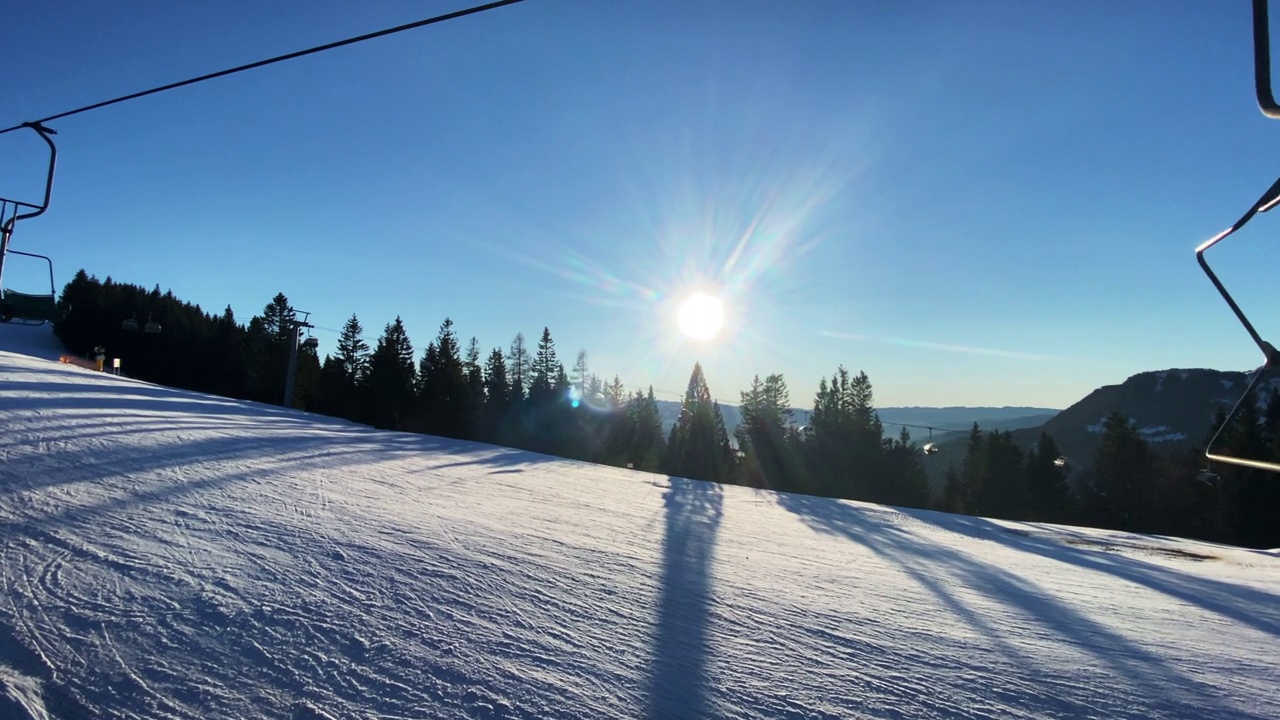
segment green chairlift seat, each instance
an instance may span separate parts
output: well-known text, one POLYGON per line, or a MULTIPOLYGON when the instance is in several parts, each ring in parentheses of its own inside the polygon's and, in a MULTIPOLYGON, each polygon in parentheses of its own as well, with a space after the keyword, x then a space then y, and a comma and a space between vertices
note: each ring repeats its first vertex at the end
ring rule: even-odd
POLYGON ((16 319, 26 321, 41 322, 49 322, 61 319, 57 308, 56 297, 52 294, 31 294, 12 291, 6 291, 0 299, 0 322, 10 322, 16 319))
POLYGON ((27 256, 44 260, 49 266, 50 285, 48 293, 26 293, 0 288, 0 322, 7 323, 16 321, 22 324, 39 324, 63 320, 62 315, 57 306, 56 292, 53 282, 52 261, 46 256, 8 249, 6 254, 27 256))

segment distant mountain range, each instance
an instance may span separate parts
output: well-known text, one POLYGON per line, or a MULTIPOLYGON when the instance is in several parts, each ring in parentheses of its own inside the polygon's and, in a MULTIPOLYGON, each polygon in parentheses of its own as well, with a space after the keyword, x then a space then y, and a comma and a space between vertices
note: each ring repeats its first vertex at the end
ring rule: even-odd
MULTIPOLYGON (((885 407, 877 409, 887 436, 897 436, 902 427, 896 423, 935 428, 931 439, 940 445, 940 452, 922 459, 936 488, 940 486, 949 464, 961 467, 965 451, 967 433, 975 421, 983 431, 1012 431, 1015 441, 1025 449, 1034 446, 1043 430, 1050 432, 1076 472, 1088 468, 1100 444, 1103 420, 1114 410, 1130 418, 1154 449, 1163 453, 1183 451, 1203 443, 1217 408, 1232 408, 1252 375, 1246 372, 1205 369, 1174 369, 1139 373, 1118 384, 1101 387, 1064 410, 1032 407, 885 407)), ((679 417, 679 402, 657 401, 667 432, 679 417)), ((722 403, 721 410, 730 436, 741 420, 740 407, 722 403)), ((927 430, 907 428, 919 445, 931 440, 927 430)), ((800 427, 807 422, 809 410, 793 409, 793 422, 800 427)), ((1263 384, 1262 401, 1280 385, 1279 377, 1263 384)))
MULTIPOLYGON (((916 407, 879 407, 877 411, 885 427, 886 435, 896 437, 902 427, 896 423, 935 428, 932 440, 936 442, 959 436, 956 433, 966 433, 975 421, 984 429, 1012 430, 1042 425, 1059 413, 1054 409, 1029 407, 916 407)), ((680 415, 680 402, 659 400, 658 404, 665 431, 669 432, 680 415)), ((737 405, 721 404, 721 411, 731 437, 741 420, 741 410, 737 405)), ((792 422, 802 427, 807 421, 810 411, 806 409, 792 409, 792 422)), ((914 439, 921 443, 929 441, 929 432, 918 428, 907 428, 914 439)))
MULTIPOLYGON (((1119 385, 1103 386, 1040 425, 1013 430, 1014 440, 1025 449, 1033 446, 1042 431, 1049 431, 1076 471, 1089 467, 1100 444, 1103 420, 1112 412, 1119 412, 1131 420, 1154 449, 1162 453, 1184 451, 1204 443, 1217 408, 1229 409, 1236 403, 1252 373, 1206 369, 1171 369, 1138 373, 1119 385)), ((926 459, 926 465, 934 482, 940 482, 950 462, 960 468, 965 452, 965 439, 953 437, 940 445, 940 452, 926 459)), ((1278 378, 1262 383, 1260 402, 1265 402, 1270 392, 1280 386, 1278 378)))

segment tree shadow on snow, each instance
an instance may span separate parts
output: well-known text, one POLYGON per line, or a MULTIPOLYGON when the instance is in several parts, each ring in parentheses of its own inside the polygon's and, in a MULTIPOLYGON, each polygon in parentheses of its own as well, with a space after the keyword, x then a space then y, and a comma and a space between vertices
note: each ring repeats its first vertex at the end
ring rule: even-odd
MULTIPOLYGON (((1225 703, 1220 690, 1190 677, 1132 639, 1093 619, 1078 606, 1061 601, 1024 577, 933 540, 920 537, 887 518, 898 511, 862 506, 797 494, 778 493, 778 504, 795 514, 816 531, 847 538, 896 566, 931 594, 951 614, 986 638, 996 651, 1037 681, 1032 687, 1056 681, 1050 668, 1037 668, 1034 657, 1012 645, 998 627, 1001 622, 1023 616, 1073 650, 1091 654, 1094 664, 1144 697, 1143 707, 1117 704, 1099 709, 1095 693, 1076 694, 1069 687, 1048 693, 1028 690, 1026 683, 1014 682, 985 689, 1015 707, 1033 708, 1052 717, 1103 716, 1132 718, 1161 717, 1199 717, 1208 709, 1215 718, 1256 718, 1225 703), (969 603, 951 588, 967 586, 1008 611, 996 617, 969 603)), ((954 531, 927 511, 903 513, 954 531)), ((993 525, 993 535, 1014 538, 993 525)))
MULTIPOLYGON (((1097 536, 1085 536, 1063 528, 1061 533, 1089 539, 1088 543, 1078 547, 1017 529, 1007 527, 982 517, 940 515, 931 511, 902 509, 903 513, 923 522, 954 532, 961 527, 964 532, 1005 546, 1084 569, 1101 572, 1163 594, 1183 602, 1280 638, 1280 596, 1243 585, 1233 584, 1178 570, 1114 552, 1108 552, 1097 536)), ((1146 539, 1140 536, 1127 536, 1128 540, 1140 542, 1146 539)))
POLYGON ((722 513, 722 488, 717 484, 672 477, 663 498, 666 517, 660 595, 651 664, 647 718, 704 717, 712 716, 707 701, 709 648, 708 629, 712 593, 710 574, 718 528, 722 513))

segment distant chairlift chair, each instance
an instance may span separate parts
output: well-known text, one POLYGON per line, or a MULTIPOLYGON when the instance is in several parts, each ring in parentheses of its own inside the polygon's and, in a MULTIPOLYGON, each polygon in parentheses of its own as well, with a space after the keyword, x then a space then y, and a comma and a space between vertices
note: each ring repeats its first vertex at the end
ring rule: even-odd
POLYGON ((62 318, 58 311, 51 258, 41 255, 13 250, 9 246, 17 221, 38 216, 46 210, 50 201, 57 151, 51 137, 56 132, 37 123, 24 124, 35 131, 49 147, 49 159, 44 196, 42 202, 36 204, 0 197, 0 322, 38 325, 62 318), (50 288, 48 293, 27 293, 10 290, 3 285, 3 272, 7 261, 12 254, 44 260, 48 264, 50 288))

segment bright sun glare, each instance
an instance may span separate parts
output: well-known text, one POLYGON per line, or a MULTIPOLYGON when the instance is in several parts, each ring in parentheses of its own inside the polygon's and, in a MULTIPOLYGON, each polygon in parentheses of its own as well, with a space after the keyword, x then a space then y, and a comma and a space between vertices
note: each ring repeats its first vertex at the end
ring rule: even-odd
POLYGON ((699 340, 710 340, 720 331, 724 322, 724 311, 720 300, 704 293, 696 293, 682 303, 678 311, 678 322, 681 332, 690 337, 699 340))

